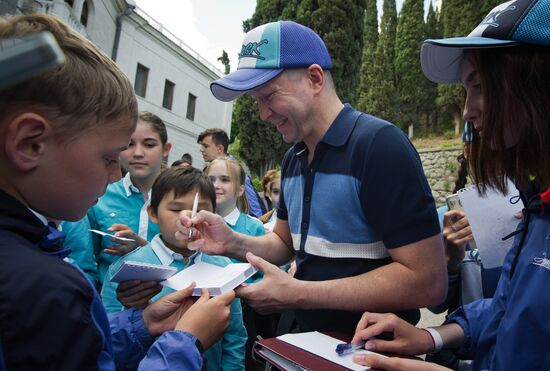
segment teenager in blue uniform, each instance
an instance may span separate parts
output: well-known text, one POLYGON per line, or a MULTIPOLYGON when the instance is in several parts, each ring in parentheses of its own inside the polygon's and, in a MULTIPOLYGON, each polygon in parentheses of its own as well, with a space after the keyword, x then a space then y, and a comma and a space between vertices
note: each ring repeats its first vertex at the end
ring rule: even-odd
MULTIPOLYGON (((216 193, 216 213, 223 217, 228 226, 233 230, 247 235, 254 236, 264 235, 265 233, 262 222, 258 219, 248 215, 249 209, 249 205, 246 197, 244 194, 246 173, 238 161, 227 157, 219 157, 210 162, 206 170, 206 174, 213 183, 216 193)), ((241 262, 240 260, 234 259, 230 259, 234 262, 241 262)))
MULTIPOLYGON (((423 70, 427 77, 436 82, 462 82, 466 93, 463 117, 474 124, 475 131, 469 156, 474 178, 481 188, 494 187, 504 192, 508 177, 515 182, 524 201, 524 217, 518 228, 513 247, 505 258, 496 292, 492 299, 482 299, 463 306, 448 316, 447 323, 428 332, 409 325, 389 315, 365 313, 353 341, 367 338, 366 348, 377 351, 406 354, 424 354, 439 348, 456 348, 463 357, 474 359, 474 370, 550 370, 550 354, 547 340, 550 335, 550 299, 547 294, 550 283, 550 153, 550 49, 550 0, 517 0, 504 3, 496 7, 468 37, 425 41, 421 52, 423 70), (392 331, 396 341, 385 342, 370 338, 384 331, 392 331)), ((357 362, 379 369, 444 369, 410 360, 374 357, 358 357, 357 362)))
POLYGON ((68 251, 59 244, 63 234, 45 222, 55 220, 79 220, 104 192, 108 184, 120 179, 119 153, 126 148, 137 121, 137 105, 132 86, 122 71, 99 49, 56 17, 35 14, 0 18, 0 38, 21 38, 40 31, 51 31, 65 55, 65 64, 0 91, 0 221, 0 342, 5 368, 9 370, 110 370, 139 367, 144 370, 161 370, 170 369, 199 370, 202 364, 199 343, 207 348, 219 338, 227 326, 233 292, 210 300, 207 291, 194 305, 190 287, 169 295, 143 310, 129 310, 107 317, 97 292, 81 270, 62 260, 68 251))
POLYGON ((139 246, 147 244, 159 231, 158 226, 150 221, 147 212, 152 184, 160 173, 163 159, 168 156, 171 146, 168 142, 166 128, 162 120, 157 116, 148 112, 143 112, 139 115, 137 127, 131 138, 128 148, 120 153, 120 163, 128 172, 121 180, 108 186, 105 194, 88 212, 86 218, 76 223, 63 223, 63 229, 67 236, 65 244, 73 250, 69 257, 81 268, 86 272, 92 281, 100 288, 109 265, 120 256, 139 246), (88 232, 89 227, 94 229, 132 239, 136 242, 120 241, 88 232))
MULTIPOLYGON (((216 197, 214 189, 208 178, 199 170, 191 167, 187 169, 181 168, 171 168, 163 171, 152 186, 151 202, 148 209, 151 220, 159 226, 161 232, 153 238, 150 244, 140 247, 113 263, 107 272, 101 294, 107 312, 116 312, 123 309, 123 304, 127 307, 144 308, 149 305, 149 300, 155 301, 175 290, 165 287, 150 286, 144 283, 142 292, 143 296, 136 301, 136 290, 141 282, 129 281, 119 286, 126 286, 124 290, 118 291, 123 303, 118 300, 116 291, 118 284, 110 281, 112 277, 125 261, 141 262, 175 267, 180 271, 200 261, 220 266, 225 266, 232 263, 228 258, 219 256, 211 256, 186 249, 186 241, 175 240, 176 223, 179 211, 192 207, 195 195, 199 191, 199 199, 198 210, 206 210, 213 211, 215 207, 216 197), (158 292, 155 296, 151 291, 156 287, 158 292), (133 299, 125 295, 131 291, 133 299)), ((244 367, 244 353, 247 336, 243 321, 240 301, 236 298, 231 305, 231 317, 229 326, 221 339, 202 354, 206 360, 206 370, 230 370, 241 371, 244 367)))
POLYGON ((276 221, 272 232, 255 238, 226 229, 217 216, 204 211, 191 220, 188 211, 182 212, 182 233, 194 226, 200 233, 188 247, 210 253, 248 260, 265 274, 259 283, 237 289, 238 295, 258 311, 264 313, 294 310, 301 331, 337 331, 352 334, 364 310, 392 310, 415 323, 420 317, 417 308, 437 304, 444 299, 447 284, 443 249, 434 201, 417 153, 403 132, 390 123, 357 111, 338 97, 331 75, 332 62, 323 40, 312 30, 290 20, 262 25, 246 33, 237 70, 211 84, 211 90, 219 100, 229 101, 247 92, 256 100, 261 118, 274 124, 285 142, 295 143, 283 158, 281 189, 276 221), (297 269, 294 279, 277 267, 288 262, 296 256, 297 269))

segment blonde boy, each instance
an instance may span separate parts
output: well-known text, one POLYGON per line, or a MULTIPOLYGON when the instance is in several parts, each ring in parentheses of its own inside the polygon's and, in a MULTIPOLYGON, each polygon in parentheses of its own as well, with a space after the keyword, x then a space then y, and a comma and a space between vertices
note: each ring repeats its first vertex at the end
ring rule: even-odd
POLYGON ((219 338, 228 323, 229 306, 234 294, 209 300, 206 292, 193 306, 189 288, 165 297, 145 310, 127 310, 108 318, 93 287, 80 270, 61 259, 66 251, 61 246, 60 234, 53 226, 45 224, 49 220, 79 220, 104 192, 108 184, 121 178, 118 161, 119 153, 126 148, 136 124, 137 105, 130 82, 110 59, 92 44, 55 17, 44 15, 0 17, 0 38, 15 38, 41 31, 51 31, 65 54, 66 62, 60 67, 0 91, 0 326, 1 352, 5 365, 9 370, 52 369, 72 370, 91 369, 112 370, 119 367, 154 369, 174 368, 183 369, 200 369, 201 359, 196 343, 207 347, 219 338))

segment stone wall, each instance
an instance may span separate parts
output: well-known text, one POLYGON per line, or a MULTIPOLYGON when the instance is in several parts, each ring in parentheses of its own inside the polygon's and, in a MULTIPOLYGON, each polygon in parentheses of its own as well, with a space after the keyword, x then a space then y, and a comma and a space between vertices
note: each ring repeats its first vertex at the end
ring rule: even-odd
POLYGON ((438 207, 444 204, 446 196, 450 195, 454 189, 457 176, 458 164, 456 159, 462 150, 461 146, 452 148, 440 149, 437 148, 427 149, 419 149, 418 152, 420 156, 426 176, 430 185, 435 200, 438 207))

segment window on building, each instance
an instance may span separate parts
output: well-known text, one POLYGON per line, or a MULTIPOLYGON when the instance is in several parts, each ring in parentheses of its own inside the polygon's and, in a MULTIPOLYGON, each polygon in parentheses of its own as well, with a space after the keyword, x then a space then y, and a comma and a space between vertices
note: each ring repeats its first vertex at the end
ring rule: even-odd
POLYGON ((88 1, 86 0, 83 3, 82 11, 80 19, 80 23, 84 26, 86 27, 88 22, 89 8, 88 1))
POLYGON ((137 68, 134 87, 136 94, 142 97, 146 97, 146 92, 147 84, 149 69, 146 67, 138 63, 137 68))
POLYGON ((169 80, 165 80, 164 94, 163 99, 163 104, 162 102, 163 107, 168 109, 171 110, 172 108, 173 99, 175 84, 169 80))
POLYGON ((187 112, 186 116, 189 120, 193 121, 195 116, 195 112, 196 104, 197 97, 190 93, 189 92, 187 107, 187 112))

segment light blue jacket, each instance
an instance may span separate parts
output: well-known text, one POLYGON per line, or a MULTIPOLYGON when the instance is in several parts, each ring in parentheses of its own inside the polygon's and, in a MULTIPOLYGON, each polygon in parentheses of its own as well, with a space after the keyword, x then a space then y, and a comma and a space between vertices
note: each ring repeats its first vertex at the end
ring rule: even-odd
MULTIPOLYGON (((550 296, 548 292, 550 285, 550 209, 543 215, 532 215, 528 228, 528 233, 513 276, 510 281, 510 269, 522 234, 517 235, 513 247, 506 257, 498 285, 493 299, 482 299, 461 307, 449 316, 449 321, 458 323, 463 329, 465 334, 465 341, 459 352, 474 360, 474 370, 550 370, 550 349, 548 343, 550 336, 550 296)), ((518 229, 524 228, 523 221, 519 224, 518 229)))
POLYGON ((114 224, 125 224, 141 237, 149 241, 159 232, 158 226, 150 221, 146 213, 146 204, 142 195, 136 187, 132 185, 128 173, 123 179, 108 186, 105 194, 99 199, 97 204, 90 208, 85 218, 78 222, 62 222, 62 228, 66 236, 64 245, 72 249, 69 258, 84 271, 93 283, 100 288, 103 283, 103 279, 110 264, 119 258, 117 256, 105 254, 103 250, 114 244, 109 237, 105 237, 89 232, 90 228, 106 232, 109 227, 114 224))
MULTIPOLYGON (((132 261, 163 265, 169 265, 176 268, 180 271, 192 265, 196 262, 201 261, 223 267, 230 264, 230 259, 220 256, 214 256, 198 253, 191 256, 187 264, 182 260, 175 260, 182 255, 175 254, 166 248, 159 234, 153 238, 150 244, 139 248, 122 257, 110 266, 106 276, 101 294, 107 312, 116 312, 123 309, 122 304, 116 299, 116 289, 119 284, 109 281, 124 261, 132 261)), ((229 325, 222 339, 202 354, 206 360, 207 370, 244 370, 245 348, 247 334, 243 323, 240 299, 234 299, 231 305, 231 317, 229 325)), ((165 295, 174 291, 167 287, 163 287, 162 291, 151 300, 155 301, 165 295)))

